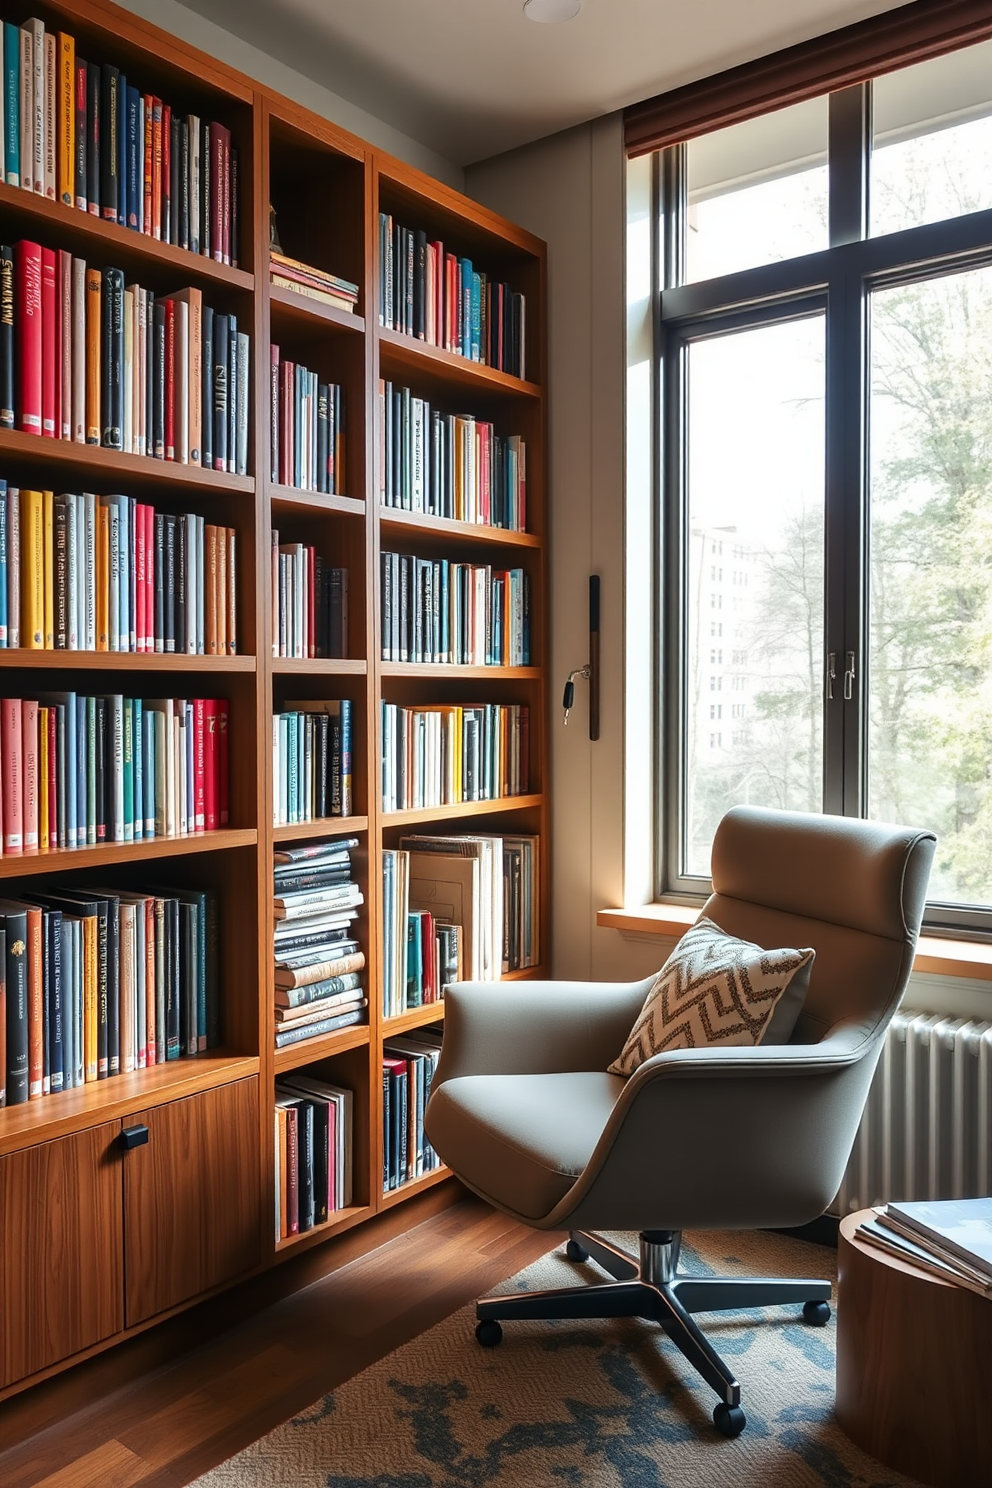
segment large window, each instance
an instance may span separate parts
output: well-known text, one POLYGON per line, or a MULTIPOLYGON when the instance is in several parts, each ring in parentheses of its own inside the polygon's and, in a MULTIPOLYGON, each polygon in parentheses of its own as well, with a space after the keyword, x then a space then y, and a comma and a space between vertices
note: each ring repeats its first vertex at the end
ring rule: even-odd
POLYGON ((705 893, 714 826, 728 806, 743 802, 865 816, 934 828, 940 836, 927 921, 949 929, 992 930, 992 44, 985 44, 662 151, 654 160, 659 536, 659 891, 705 893))

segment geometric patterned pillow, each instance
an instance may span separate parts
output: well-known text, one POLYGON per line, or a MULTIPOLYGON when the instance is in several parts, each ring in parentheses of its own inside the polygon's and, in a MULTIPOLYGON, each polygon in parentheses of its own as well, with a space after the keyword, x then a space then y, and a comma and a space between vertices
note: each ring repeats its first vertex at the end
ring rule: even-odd
POLYGON ((727 934, 710 919, 702 917, 683 936, 653 983, 621 1053, 608 1069, 612 1073, 629 1077, 644 1061, 663 1051, 709 1046, 751 1046, 784 1043, 789 1039, 805 1000, 814 954, 813 948, 767 950, 727 934))

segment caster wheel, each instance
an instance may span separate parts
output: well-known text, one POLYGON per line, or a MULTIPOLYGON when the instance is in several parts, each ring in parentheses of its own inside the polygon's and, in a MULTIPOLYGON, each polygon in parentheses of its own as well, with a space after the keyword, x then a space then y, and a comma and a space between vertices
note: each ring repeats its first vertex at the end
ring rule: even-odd
POLYGON ((719 1432, 727 1438, 733 1438, 741 1434, 746 1425, 746 1417, 744 1411, 739 1407, 731 1407, 722 1402, 713 1409, 713 1420, 719 1432))
POLYGON ((580 1263, 585 1262, 588 1258, 588 1252, 577 1242, 573 1239, 569 1239, 566 1245, 566 1256, 569 1261, 580 1263))
POLYGON ((821 1301, 807 1301, 803 1307, 803 1318, 806 1323, 812 1326, 823 1327, 829 1322, 831 1315, 831 1310, 828 1303, 821 1301))
POLYGON ((499 1322, 494 1319, 484 1319, 478 1322, 476 1329, 476 1337, 479 1344, 486 1348, 492 1348, 499 1345, 503 1337, 503 1331, 499 1322))

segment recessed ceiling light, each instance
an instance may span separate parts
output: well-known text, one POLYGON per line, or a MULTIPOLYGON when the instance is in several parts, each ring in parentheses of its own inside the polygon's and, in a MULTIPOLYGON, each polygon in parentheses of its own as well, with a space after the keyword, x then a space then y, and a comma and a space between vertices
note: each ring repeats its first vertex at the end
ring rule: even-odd
POLYGON ((569 21, 577 15, 581 8, 581 0, 526 0, 523 9, 525 16, 532 21, 540 23, 553 24, 569 21))

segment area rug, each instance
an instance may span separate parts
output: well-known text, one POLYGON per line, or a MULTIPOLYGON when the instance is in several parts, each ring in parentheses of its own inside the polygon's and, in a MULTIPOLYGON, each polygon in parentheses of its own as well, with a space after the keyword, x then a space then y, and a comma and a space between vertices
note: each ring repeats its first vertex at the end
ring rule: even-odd
MULTIPOLYGON (((742 1437, 730 1441, 717 1434, 710 1418, 715 1399, 657 1327, 630 1322, 585 1323, 551 1322, 506 1324, 503 1344, 484 1350, 474 1340, 474 1311, 467 1307, 358 1376, 197 1481, 195 1488, 724 1488, 915 1488, 911 1480, 883 1468, 849 1442, 834 1421, 834 1322, 822 1329, 803 1325, 795 1308, 703 1317, 708 1337, 734 1368, 741 1385, 748 1425, 742 1437)), ((831 1276, 835 1253, 822 1247, 761 1232, 687 1236, 681 1267, 701 1273, 831 1276)), ((573 1266, 559 1249, 505 1283, 505 1290, 537 1289, 607 1278, 592 1264, 573 1266)), ((634 1237, 613 1237, 630 1246, 634 1237)))

